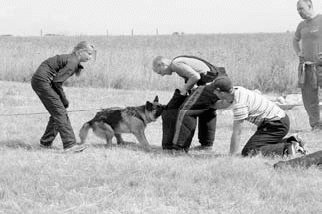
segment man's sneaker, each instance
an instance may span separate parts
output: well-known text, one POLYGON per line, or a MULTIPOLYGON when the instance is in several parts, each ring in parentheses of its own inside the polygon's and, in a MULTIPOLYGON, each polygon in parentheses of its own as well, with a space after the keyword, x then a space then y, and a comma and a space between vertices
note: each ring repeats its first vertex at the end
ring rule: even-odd
POLYGON ((209 146, 200 145, 193 147, 193 150, 198 151, 211 151, 212 150, 212 146, 209 146))
POLYGON ((291 156, 293 156, 297 154, 305 155, 307 154, 307 150, 305 146, 306 143, 304 142, 302 138, 300 138, 298 134, 296 134, 291 137, 293 137, 291 141, 290 141, 288 146, 287 147, 287 154, 291 156))
POLYGON ((86 146, 82 145, 75 144, 70 147, 65 149, 64 148, 64 153, 76 153, 81 152, 87 148, 86 146))
POLYGON ((287 147, 286 151, 287 150, 286 152, 288 156, 294 156, 296 154, 295 149, 295 147, 293 143, 290 143, 287 147))
POLYGON ((176 151, 179 152, 183 152, 188 153, 189 149, 190 148, 185 147, 187 148, 184 148, 180 146, 174 144, 174 146, 173 144, 171 149, 176 151))
POLYGON ((299 152, 305 155, 308 153, 306 146, 306 142, 297 134, 296 133, 295 137, 297 141, 298 145, 295 147, 297 152, 299 152))

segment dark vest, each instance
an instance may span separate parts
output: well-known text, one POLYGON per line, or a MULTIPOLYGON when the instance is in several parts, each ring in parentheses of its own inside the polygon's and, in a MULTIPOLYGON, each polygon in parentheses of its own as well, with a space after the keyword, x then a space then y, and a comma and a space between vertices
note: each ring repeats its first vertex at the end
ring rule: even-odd
MULTIPOLYGON (((205 74, 200 74, 201 78, 197 83, 198 86, 203 85, 204 85, 211 82, 219 76, 222 75, 228 76, 227 75, 226 71, 224 67, 218 67, 213 65, 207 61, 201 58, 194 56, 185 55, 181 55, 176 57, 175 56, 172 61, 180 57, 183 57, 196 59, 203 62, 204 63, 209 67, 209 71, 205 74)), ((186 79, 185 82, 187 81, 186 79)))

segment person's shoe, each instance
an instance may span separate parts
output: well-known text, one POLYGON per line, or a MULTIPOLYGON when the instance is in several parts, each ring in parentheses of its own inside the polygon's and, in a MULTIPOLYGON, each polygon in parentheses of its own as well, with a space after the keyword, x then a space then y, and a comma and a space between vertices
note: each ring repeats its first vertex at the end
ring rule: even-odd
POLYGON ((295 149, 295 147, 293 143, 290 143, 287 147, 286 152, 287 156, 294 156, 296 154, 295 149))
POLYGON ((176 145, 173 145, 171 149, 177 152, 183 152, 188 153, 189 149, 190 148, 184 148, 180 146, 176 145))
POLYGON ((200 151, 211 151, 212 150, 212 146, 209 146, 200 145, 193 147, 193 150, 200 151))
POLYGON ((295 134, 294 136, 293 134, 294 140, 290 141, 288 146, 287 147, 287 154, 291 156, 293 156, 297 154, 306 155, 307 153, 306 144, 301 137, 300 138, 298 134, 295 134))
POLYGON ((306 155, 308 152, 307 148, 306 147, 306 142, 297 134, 296 133, 295 137, 297 141, 298 144, 295 147, 296 151, 302 154, 306 155))
POLYGON ((76 153, 81 152, 87 148, 86 146, 77 144, 72 145, 71 147, 64 149, 64 153, 76 153))

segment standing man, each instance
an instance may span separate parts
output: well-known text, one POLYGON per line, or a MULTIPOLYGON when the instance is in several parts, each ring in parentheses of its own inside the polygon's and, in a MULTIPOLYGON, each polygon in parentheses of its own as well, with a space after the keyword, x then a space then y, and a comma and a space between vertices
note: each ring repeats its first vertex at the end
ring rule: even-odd
POLYGON ((198 136, 200 144, 199 149, 212 149, 213 142, 215 137, 216 123, 216 109, 211 108, 218 99, 208 90, 204 90, 205 86, 214 80, 218 75, 222 74, 226 75, 223 67, 217 67, 208 62, 207 61, 195 56, 178 56, 171 60, 162 56, 158 56, 154 59, 152 64, 154 72, 162 76, 175 73, 184 79, 184 84, 178 89, 176 89, 174 94, 162 116, 163 122, 163 134, 162 145, 163 149, 172 149, 174 144, 177 144, 179 140, 182 148, 187 150, 190 145, 195 129, 198 117, 198 136), (213 99, 208 99, 208 93, 212 94, 213 99))
POLYGON ((312 2, 311 0, 299 0, 297 3, 297 11, 303 20, 297 27, 293 40, 293 47, 299 59, 298 75, 299 79, 298 84, 301 89, 303 102, 309 118, 309 123, 313 130, 322 130, 322 123, 320 119, 319 100, 319 94, 318 86, 322 87, 322 82, 319 77, 320 77, 322 70, 319 61, 322 62, 322 15, 315 13, 312 2))

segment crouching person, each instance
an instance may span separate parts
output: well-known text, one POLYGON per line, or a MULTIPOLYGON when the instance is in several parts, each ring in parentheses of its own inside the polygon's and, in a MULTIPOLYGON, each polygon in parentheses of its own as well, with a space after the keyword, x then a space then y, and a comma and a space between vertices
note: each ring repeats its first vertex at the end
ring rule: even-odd
POLYGON ((69 106, 69 102, 63 90, 62 86, 63 82, 73 75, 79 76, 83 67, 80 63, 89 61, 94 53, 96 53, 94 46, 84 41, 76 45, 71 54, 63 54, 54 56, 42 62, 32 77, 31 84, 33 89, 38 96, 50 115, 48 123, 44 133, 40 140, 40 146, 43 148, 51 148, 53 142, 58 133, 59 133, 63 143, 64 152, 79 152, 85 149, 84 146, 76 144, 76 139, 66 110, 69 106))
MULTIPOLYGON (((233 116, 234 119, 233 124, 233 132, 231 137, 230 150, 230 154, 236 154, 241 140, 242 129, 242 125, 245 120, 257 126, 257 130, 245 145, 241 152, 243 156, 252 156, 260 153, 265 156, 276 155, 284 156, 293 153, 295 144, 300 145, 301 143, 298 137, 293 136, 286 138, 284 138, 288 133, 290 125, 290 121, 288 115, 278 106, 260 94, 242 87, 233 87, 231 81, 225 77, 217 78, 214 83, 215 87, 214 93, 218 96, 218 98, 228 103, 232 104, 233 116)), ((296 151, 301 151, 301 149, 297 149, 296 151)))
POLYGON ((224 68, 215 66, 205 60, 195 56, 184 56, 178 56, 171 60, 161 56, 156 57, 153 61, 153 71, 161 76, 168 75, 175 73, 184 79, 184 84, 178 89, 176 89, 174 94, 162 115, 163 125, 163 132, 162 145, 163 149, 173 149, 176 145, 187 150, 191 143, 192 138, 194 134, 198 119, 198 136, 200 144, 199 149, 211 149, 212 147, 215 136, 216 120, 216 114, 215 110, 212 106, 217 100, 216 96, 211 91, 211 87, 205 86, 211 83, 214 79, 220 75, 226 75, 224 68))

